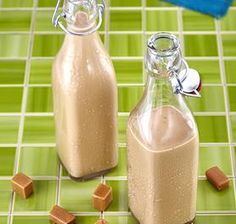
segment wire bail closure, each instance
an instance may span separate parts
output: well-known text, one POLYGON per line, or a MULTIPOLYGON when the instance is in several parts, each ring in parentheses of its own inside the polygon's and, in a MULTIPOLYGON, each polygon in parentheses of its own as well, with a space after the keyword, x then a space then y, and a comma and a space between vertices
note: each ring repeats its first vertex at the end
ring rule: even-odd
POLYGON ((171 79, 172 85, 174 89, 175 93, 180 93, 183 95, 189 96, 192 97, 201 97, 200 93, 199 92, 201 89, 201 81, 199 73, 194 69, 189 68, 189 67, 186 61, 183 59, 182 61, 185 67, 180 73, 178 73, 174 71, 172 71, 173 75, 171 79))
POLYGON ((65 33, 73 35, 83 36, 88 35, 93 33, 100 28, 100 27, 102 23, 102 17, 105 7, 105 5, 104 0, 102 0, 102 3, 100 4, 98 4, 98 22, 96 26, 90 30, 81 32, 78 31, 76 32, 69 30, 65 27, 61 21, 61 17, 66 18, 66 14, 62 11, 62 12, 58 14, 59 9, 61 2, 61 0, 58 0, 53 14, 52 20, 52 24, 56 27, 58 27, 59 26, 65 33))

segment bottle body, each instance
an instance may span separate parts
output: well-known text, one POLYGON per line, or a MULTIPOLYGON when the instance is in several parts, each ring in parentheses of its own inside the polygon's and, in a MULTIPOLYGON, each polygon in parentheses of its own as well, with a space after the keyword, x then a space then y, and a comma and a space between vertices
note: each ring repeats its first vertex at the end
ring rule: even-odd
POLYGON ((132 111, 128 120, 127 135, 128 159, 128 180, 129 206, 135 217, 139 220, 140 224, 180 224, 191 223, 195 216, 196 208, 198 161, 199 140, 197 127, 193 117, 184 100, 183 96, 179 94, 174 94, 169 75, 165 67, 160 69, 158 63, 154 63, 159 72, 157 75, 149 71, 146 86, 143 97, 133 111, 132 111))
POLYGON ((117 115, 117 91, 115 73, 110 58, 106 52, 97 32, 85 36, 66 35, 63 46, 56 57, 53 66, 53 88, 54 106, 56 129, 56 139, 59 158, 71 176, 77 178, 87 178, 95 176, 107 171, 117 165, 117 135, 116 131, 117 115))

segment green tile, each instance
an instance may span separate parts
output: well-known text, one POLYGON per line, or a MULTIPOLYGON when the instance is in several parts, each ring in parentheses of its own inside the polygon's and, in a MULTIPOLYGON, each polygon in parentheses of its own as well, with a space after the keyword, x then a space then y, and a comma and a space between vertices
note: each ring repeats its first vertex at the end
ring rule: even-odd
POLYGON ((228 89, 229 100, 230 106, 230 111, 236 111, 236 86, 229 86, 228 89))
POLYGON ((221 168, 219 169, 222 169, 226 175, 232 175, 232 170, 230 156, 230 149, 227 147, 219 147, 213 146, 215 147, 202 147, 200 148, 199 161, 199 175, 205 175, 205 171, 211 167, 213 166, 217 166, 221 168))
POLYGON ((8 212, 11 198, 11 185, 9 180, 0 180, 0 212, 8 212))
POLYGON ((109 216, 105 215, 105 219, 110 223, 123 224, 137 224, 139 223, 134 217, 130 215, 131 216, 109 216))
POLYGON ((62 45, 64 39, 64 35, 35 35, 34 45, 33 50, 33 56, 40 56, 42 57, 55 56, 58 52, 62 45))
POLYGON ((30 87, 28 92, 27 107, 27 112, 51 112, 53 111, 52 92, 52 88, 50 87, 30 87))
POLYGON ((28 31, 30 30, 31 18, 32 11, 0 11, 0 32, 3 31, 28 31))
POLYGON ((70 211, 85 212, 97 211, 93 208, 92 203, 92 195, 100 181, 100 179, 96 179, 98 180, 91 180, 84 182, 76 182, 72 180, 62 180, 61 182, 60 203, 61 206, 70 211))
POLYGON ((96 222, 100 217, 99 215, 97 216, 76 216, 76 221, 77 223, 86 224, 92 224, 96 222))
POLYGON ((48 216, 14 216, 13 219, 13 224, 33 224, 31 223, 36 224, 49 224, 49 220, 48 216))
POLYGON ((110 0, 110 6, 115 7, 133 7, 140 6, 142 5, 142 1, 140 0, 131 0, 127 1, 121 0, 110 0))
POLYGON ((146 14, 146 30, 149 31, 171 31, 177 31, 178 29, 177 11, 158 11, 154 10, 156 11, 147 11, 146 14))
POLYGON ((29 36, 28 34, 24 35, 14 34, 3 34, 5 35, 0 35, 0 44, 1 42, 0 49, 0 57, 26 57, 27 55, 28 48, 29 36))
POLYGON ((236 17, 236 11, 234 10, 230 10, 228 11, 226 16, 222 18, 221 23, 221 30, 234 30, 235 32, 236 28, 236 23, 235 25, 236 17))
POLYGON ((200 211, 211 211, 211 210, 215 211, 234 210, 236 209, 234 195, 233 184, 231 180, 230 184, 229 188, 222 191, 219 191, 214 188, 209 182, 205 180, 202 180, 198 182, 198 189, 197 210, 200 211))
POLYGON ((146 0, 146 6, 149 7, 171 7, 176 5, 174 5, 169 3, 162 0, 146 0))
POLYGON ((123 60, 119 61, 113 60, 113 64, 116 72, 117 82, 120 83, 142 83, 143 81, 143 71, 142 73, 143 67, 143 62, 141 61, 127 61, 123 60))
POLYGON ((20 119, 20 117, 13 117, 1 116, 0 119, 0 143, 17 143, 18 132, 18 128, 20 119))
POLYGON ((105 175, 108 176, 126 176, 127 174, 127 152, 126 148, 119 148, 119 160, 118 164, 112 171, 105 175))
POLYGON ((224 62, 225 67, 226 79, 227 83, 236 83, 235 69, 236 67, 236 60, 234 61, 235 60, 230 61, 232 60, 227 60, 225 61, 224 62))
POLYGON ((35 117, 25 117, 24 133, 23 140, 24 143, 53 143, 55 142, 54 127, 54 121, 53 117, 37 117, 33 116, 35 117))
MULTIPOLYGON (((55 28, 53 24, 51 23, 53 12, 55 10, 51 9, 53 10, 43 10, 37 11, 35 23, 35 31, 59 31, 64 32, 59 28, 55 28)), ((56 6, 56 2, 54 1, 53 2, 56 6)), ((47 1, 50 2, 52 1, 47 1)))
POLYGON ((121 112, 130 112, 137 104, 141 98, 141 97, 143 94, 144 87, 119 87, 118 90, 118 111, 121 112))
POLYGON ((184 31, 204 31, 215 30, 215 23, 214 18, 210 17, 211 16, 201 14, 201 13, 185 10, 183 12, 183 27, 184 31))
POLYGON ((195 116, 198 126, 200 139, 200 142, 228 142, 227 129, 226 122, 226 118, 223 116, 195 116))
POLYGON ((121 143, 125 143, 126 141, 126 132, 128 117, 126 116, 119 116, 118 119, 118 142, 121 143))
POLYGON ((6 216, 0 216, 0 223, 3 224, 7 224, 8 222, 8 217, 6 216))
POLYGON ((0 59, 0 83, 3 84, 23 84, 24 80, 25 66, 25 61, 9 60, 5 60, 1 61, 0 59))
POLYGON ((21 149, 20 157, 19 170, 27 175, 32 176, 56 176, 58 171, 58 166, 57 153, 55 148, 41 147, 26 147, 21 149))
POLYGON ((16 195, 15 200, 14 211, 22 211, 20 212, 27 211, 49 211, 55 203, 56 195, 56 181, 40 180, 34 180, 34 192, 27 200, 23 199, 18 195, 16 195))
POLYGON ((232 131, 233 136, 233 140, 236 144, 236 116, 231 116, 232 131))
POLYGON ((56 2, 54 1, 50 1, 52 0, 48 1, 50 0, 38 0, 38 7, 51 7, 55 8, 56 4, 56 2))
POLYGON ((5 88, 0 88, 0 103, 1 107, 0 108, 0 112, 20 112, 21 110, 21 105, 23 92, 23 88, 11 87, 3 87, 5 88))
POLYGON ((201 98, 195 98, 189 97, 187 98, 187 102, 188 102, 192 111, 197 112, 220 112, 225 111, 224 100, 223 87, 217 86, 204 86, 201 91, 201 98))
POLYGON ((222 35, 223 50, 224 56, 236 56, 236 35, 222 35))
POLYGON ((143 40, 142 35, 133 34, 129 34, 115 35, 111 34, 109 43, 110 45, 109 51, 111 56, 142 56, 143 54, 143 40))
POLYGON ((236 222, 236 215, 212 215, 206 216, 208 215, 205 215, 201 216, 197 216, 196 219, 196 224, 235 224, 236 222))
POLYGON ((0 1, 0 7, 4 8, 7 7, 32 7, 33 5, 33 0, 4 0, 0 1))
POLYGON ((106 185, 107 184, 112 187, 113 196, 113 200, 111 204, 108 208, 107 211, 128 211, 128 190, 127 181, 125 180, 122 180, 118 181, 106 181, 106 185))
POLYGON ((217 61, 198 60, 197 60, 188 60, 188 64, 190 68, 196 69, 199 73, 200 74, 202 83, 221 83, 220 72, 219 66, 219 62, 217 61))
POLYGON ((62 176, 69 176, 68 172, 67 171, 63 165, 62 167, 62 176))
POLYGON ((141 10, 137 11, 116 11, 112 10, 110 13, 110 28, 109 26, 110 31, 141 31, 142 29, 142 25, 141 10))
POLYGON ((34 60, 32 61, 31 62, 31 67, 30 80, 30 84, 49 84, 51 83, 51 79, 52 65, 53 61, 51 60, 34 60))
POLYGON ((14 165, 15 159, 15 153, 16 149, 14 148, 7 148, 3 147, 5 148, 0 148, 0 165, 1 163, 0 170, 0 175, 3 176, 12 176, 13 174, 14 165))
POLYGON ((218 54, 216 36, 214 35, 186 35, 184 36, 185 46, 185 50, 186 56, 217 56, 218 54))

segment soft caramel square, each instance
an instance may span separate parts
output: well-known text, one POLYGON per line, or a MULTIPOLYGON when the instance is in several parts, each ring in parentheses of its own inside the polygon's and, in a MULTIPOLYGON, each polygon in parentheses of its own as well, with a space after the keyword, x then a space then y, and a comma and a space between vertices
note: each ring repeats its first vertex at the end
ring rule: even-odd
POLYGON ((29 197, 33 192, 33 182, 31 178, 27 176, 22 173, 18 173, 12 178, 11 182, 13 191, 17 193, 20 196, 25 199, 29 197))
POLYGON ((210 168, 206 171, 206 176, 208 181, 217 189, 220 191, 220 190, 224 190, 225 188, 229 187, 229 179, 223 172, 219 167, 215 166, 210 168))
POLYGON ((112 188, 109 186, 105 184, 100 184, 96 189, 94 193, 93 194, 93 198, 92 196, 93 202, 93 207, 96 209, 100 211, 102 211, 106 210, 112 201, 113 197, 112 196, 112 188))
POLYGON ((50 212, 50 214, 49 219, 53 222, 51 223, 60 224, 75 224, 76 222, 75 216, 63 208, 57 205, 55 205, 50 212))

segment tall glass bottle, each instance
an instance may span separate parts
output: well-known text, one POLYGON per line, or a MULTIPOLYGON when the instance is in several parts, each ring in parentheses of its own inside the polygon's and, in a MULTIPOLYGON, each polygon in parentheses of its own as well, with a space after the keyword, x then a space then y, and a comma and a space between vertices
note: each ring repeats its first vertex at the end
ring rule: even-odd
POLYGON ((58 16, 56 12, 60 2, 59 0, 53 19, 55 25, 59 25, 66 33, 64 42, 54 61, 53 66, 52 78, 56 132, 56 141, 59 158, 71 177, 85 179, 100 175, 108 171, 117 165, 117 132, 116 128, 117 124, 117 90, 115 72, 111 60, 104 47, 97 30, 101 23, 103 9, 105 5, 98 5, 96 0, 65 0, 62 13, 58 16), (61 16, 66 19, 67 27, 61 20, 61 16))
POLYGON ((184 71, 185 64, 180 51, 179 43, 175 36, 167 33, 159 33, 153 35, 148 42, 146 58, 146 63, 147 79, 144 93, 140 101, 131 113, 128 122, 127 134, 128 150, 128 179, 129 205, 132 212, 141 224, 178 224, 191 223, 195 216, 196 208, 197 179, 199 140, 197 127, 193 117, 182 96, 174 84, 180 82, 178 75, 184 71))

